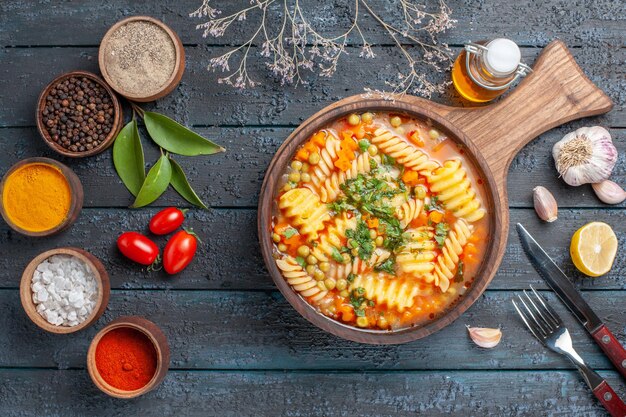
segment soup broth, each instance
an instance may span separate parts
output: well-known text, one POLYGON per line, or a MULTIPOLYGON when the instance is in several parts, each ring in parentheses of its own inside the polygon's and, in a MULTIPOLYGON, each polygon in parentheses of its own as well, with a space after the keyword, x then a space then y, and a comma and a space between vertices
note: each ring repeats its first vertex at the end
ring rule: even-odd
POLYGON ((465 157, 463 147, 425 122, 402 114, 366 112, 342 118, 312 135, 296 152, 281 179, 275 201, 271 228, 275 261, 284 278, 297 293, 322 314, 346 324, 362 328, 393 330, 424 324, 437 318, 462 296, 471 285, 485 252, 490 226, 485 204, 483 181, 469 158, 465 157))

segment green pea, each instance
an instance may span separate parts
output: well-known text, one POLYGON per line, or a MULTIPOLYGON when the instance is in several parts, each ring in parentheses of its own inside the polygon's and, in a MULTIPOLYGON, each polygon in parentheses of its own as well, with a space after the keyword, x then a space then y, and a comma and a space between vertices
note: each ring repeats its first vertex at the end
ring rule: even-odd
POLYGON ((306 257, 309 256, 310 252, 310 248, 307 246, 305 245, 301 245, 303 246, 298 247, 297 251, 298 255, 302 257, 306 257))
POLYGON ((300 171, 302 167, 302 162, 296 160, 291 163, 291 168, 297 171, 300 171))
POLYGON ((430 129, 428 133, 429 133, 429 137, 434 140, 438 139, 440 137, 440 133, 436 130, 434 129, 430 129))
POLYGON ((306 173, 302 173, 300 178, 303 182, 307 182, 311 181, 311 177, 310 174, 306 173))
POLYGON ((315 271, 316 271, 316 267, 313 265, 307 265, 306 268, 306 272, 310 275, 314 275, 315 271))
POLYGON ((288 178, 290 182, 298 183, 300 181, 301 177, 300 173, 296 171, 290 173, 288 178))
POLYGON ((365 112, 367 113, 362 114, 361 119, 363 122, 368 124, 372 122, 373 118, 373 114, 369 112, 365 112))
POLYGON ((324 281, 318 281, 317 284, 318 288, 323 291, 326 291, 327 289, 324 283, 324 281))
POLYGON ((377 233, 375 229, 370 229, 369 232, 370 239, 374 240, 375 238, 376 240, 377 234, 377 233))
POLYGON ((349 263, 351 261, 351 257, 347 253, 343 253, 342 255, 343 259, 343 263, 349 263))
POLYGON ((421 185, 420 185, 415 188, 415 196, 419 199, 423 199, 426 197, 427 191, 425 187, 421 185))
POLYGON ((395 116, 391 118, 390 121, 391 126, 396 128, 400 126, 402 123, 402 121, 400 117, 399 116, 395 116))
POLYGON ((351 254, 355 257, 357 257, 359 253, 359 252, 358 248, 354 248, 351 250, 351 254))
POLYGON ((308 173, 310 168, 310 165, 306 162, 302 164, 301 171, 303 173, 308 173))
POLYGON ((286 252, 287 251, 287 247, 286 245, 281 243, 281 244, 278 245, 278 250, 282 252, 286 252))
POLYGON ((367 149, 367 150, 371 157, 372 156, 376 156, 378 152, 378 149, 376 145, 370 145, 367 149))
POLYGON ((368 317, 361 316, 363 317, 358 317, 356 321, 357 326, 360 327, 364 328, 369 326, 369 322, 367 318, 368 317))
POLYGON ((306 258, 307 263, 311 265, 316 265, 318 263, 318 259, 314 256, 312 255, 308 255, 306 258))
POLYGON ((347 280, 342 278, 342 279, 337 280, 336 285, 337 290, 342 291, 346 289, 347 287, 347 280))
MULTIPOLYGON (((319 269, 315 271, 313 275, 315 279, 315 280, 320 281, 325 279, 325 274, 319 269)), ((329 289, 331 289, 330 287, 329 289)))
POLYGON ((331 278, 327 278, 324 282, 325 285, 328 290, 330 290, 334 289, 336 285, 336 281, 335 280, 331 278))
POLYGON ((340 296, 345 298, 349 297, 349 292, 346 290, 342 290, 339 294, 340 296))
POLYGON ((281 240, 281 238, 279 234, 275 233, 273 233, 272 238, 273 242, 275 243, 279 243, 281 240))
POLYGON ((384 238, 381 236, 377 236, 375 240, 375 244, 378 246, 382 246, 384 242, 384 238))
POLYGON ((321 262, 319 265, 320 270, 324 272, 328 272, 330 269, 330 263, 328 262, 321 262))
POLYGON ((355 126, 359 125, 360 121, 360 117, 356 114, 350 114, 347 120, 349 125, 354 126, 355 126))
POLYGON ((310 155, 308 159, 309 164, 313 165, 317 165, 319 163, 320 159, 320 154, 316 152, 310 155))

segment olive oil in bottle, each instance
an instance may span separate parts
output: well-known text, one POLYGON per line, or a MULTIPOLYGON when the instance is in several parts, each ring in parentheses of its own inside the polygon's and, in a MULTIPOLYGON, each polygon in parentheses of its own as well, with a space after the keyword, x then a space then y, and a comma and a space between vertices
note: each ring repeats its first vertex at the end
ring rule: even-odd
POLYGON ((527 75, 533 70, 521 62, 521 53, 518 46, 512 41, 504 38, 499 38, 494 40, 466 44, 464 49, 455 60, 452 71, 452 80, 456 89, 462 97, 473 102, 488 102, 503 94, 516 80, 527 75))

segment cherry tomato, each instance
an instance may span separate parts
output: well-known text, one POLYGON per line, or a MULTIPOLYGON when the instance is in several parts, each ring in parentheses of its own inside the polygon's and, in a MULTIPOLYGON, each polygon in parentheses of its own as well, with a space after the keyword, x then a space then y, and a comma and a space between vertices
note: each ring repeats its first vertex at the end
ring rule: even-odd
POLYGON ((124 256, 138 263, 145 265, 150 265, 154 263, 159 254, 159 249, 155 243, 145 236, 136 232, 125 232, 117 239, 117 246, 124 256))
POLYGON ((169 234, 179 228, 185 220, 185 216, 183 211, 174 207, 170 207, 160 211, 153 216, 149 224, 149 228, 152 233, 159 235, 169 234))
POLYGON ((166 246, 163 255, 163 267, 168 274, 174 274, 178 273, 187 267, 194 257, 197 249, 197 240, 196 235, 185 230, 181 230, 172 236, 166 246))

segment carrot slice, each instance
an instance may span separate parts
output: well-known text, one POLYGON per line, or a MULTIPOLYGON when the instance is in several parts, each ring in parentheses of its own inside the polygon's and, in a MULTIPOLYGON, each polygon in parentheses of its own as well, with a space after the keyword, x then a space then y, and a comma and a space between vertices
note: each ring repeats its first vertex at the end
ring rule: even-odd
POLYGON ((342 171, 345 172, 350 169, 351 165, 350 161, 346 159, 342 156, 338 160, 334 162, 334 165, 342 171))
POLYGON ((411 131, 407 136, 409 140, 418 146, 423 147, 425 144, 419 133, 419 131, 411 131))
POLYGON ((310 154, 306 149, 302 148, 297 151, 295 158, 302 162, 307 161, 310 154))
POLYGON ((402 181, 406 184, 410 186, 414 186, 418 184, 419 184, 419 176, 417 172, 412 170, 408 170, 403 173, 402 177, 402 181))
POLYGON ((324 147, 326 142, 327 134, 325 131, 320 131, 313 135, 313 136, 310 141, 319 147, 324 147))
POLYGON ((438 211, 431 211, 429 214, 429 220, 430 220, 434 223, 439 223, 443 220, 444 214, 438 211))
POLYGON ((369 228, 377 228, 379 225, 379 219, 377 218, 368 218, 366 222, 369 228))

